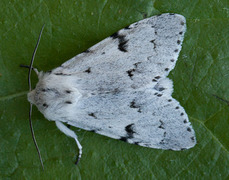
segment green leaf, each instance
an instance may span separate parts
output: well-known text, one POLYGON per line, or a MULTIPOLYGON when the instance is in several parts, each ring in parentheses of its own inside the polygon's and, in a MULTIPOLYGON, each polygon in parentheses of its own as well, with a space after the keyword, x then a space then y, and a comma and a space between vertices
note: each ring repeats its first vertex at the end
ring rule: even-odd
MULTIPOLYGON (((228 79, 229 67, 229 12, 227 0, 215 1, 208 0, 196 1, 172 1, 160 0, 156 1, 144 0, 109 1, 105 0, 51 1, 13 1, 1 0, 0 5, 0 86, 0 169, 0 179, 226 179, 229 175, 228 167, 229 161, 229 83, 228 79), (28 120, 29 105, 26 95, 28 91, 27 78, 28 69, 19 68, 19 64, 29 64, 33 50, 41 28, 45 22, 45 27, 34 65, 40 70, 47 71, 59 66, 64 62, 120 29, 132 23, 150 16, 167 12, 171 12, 181 14, 187 18, 187 31, 180 56, 175 68, 169 76, 174 82, 174 90, 173 97, 177 99, 185 109, 195 130, 198 143, 194 148, 178 152, 153 149, 132 145, 89 132, 73 128, 76 132, 83 147, 83 155, 78 167, 74 165, 78 151, 74 139, 68 137, 63 134, 55 127, 55 123, 47 121, 37 109, 33 108, 33 126, 44 162, 45 172, 42 171, 31 135, 28 120)), ((33 74, 32 82, 34 87, 38 78, 33 74)))

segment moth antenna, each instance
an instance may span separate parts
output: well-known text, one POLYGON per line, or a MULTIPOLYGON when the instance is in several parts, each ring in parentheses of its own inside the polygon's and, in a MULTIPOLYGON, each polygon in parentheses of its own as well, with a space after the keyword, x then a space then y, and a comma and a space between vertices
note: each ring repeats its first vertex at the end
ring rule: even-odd
MULTIPOLYGON (((33 64, 36 52, 40 41, 41 37, 45 24, 44 24, 41 29, 36 45, 33 53, 29 68, 28 78, 29 90, 30 91, 32 90, 31 85, 31 79, 30 81, 31 73, 32 69, 34 69, 37 74, 39 72, 33 68, 33 64)), ((30 128, 34 144, 35 144, 36 150, 37 150, 41 165, 43 170, 44 170, 44 167, 42 159, 39 148, 37 144, 33 128, 32 123, 32 118, 31 120, 32 112, 32 103, 30 103, 29 116, 29 120, 30 128)))
MULTIPOLYGON (((39 74, 38 69, 33 67, 32 66, 32 70, 34 70, 37 75, 39 74)), ((20 67, 29 68, 30 68, 30 66, 22 64, 21 63, 20 67)))
POLYGON ((37 144, 33 128, 32 123, 31 114, 32 116, 32 103, 30 103, 29 116, 29 120, 31 133, 32 135, 33 141, 35 145, 39 158, 43 171, 44 171, 44 167, 43 162, 39 148, 37 144))
POLYGON ((32 90, 31 86, 31 82, 30 78, 31 76, 31 72, 33 68, 33 64, 37 49, 40 41, 41 37, 45 24, 44 24, 41 29, 37 42, 33 53, 29 68, 28 78, 29 90, 30 92, 32 90))

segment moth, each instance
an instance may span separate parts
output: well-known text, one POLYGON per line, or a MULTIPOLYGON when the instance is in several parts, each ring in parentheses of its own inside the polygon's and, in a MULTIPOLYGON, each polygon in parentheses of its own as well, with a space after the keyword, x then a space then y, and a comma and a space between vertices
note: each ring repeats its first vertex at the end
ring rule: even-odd
POLYGON ((82 153, 82 148, 74 131, 70 130, 65 124, 70 125, 129 143, 150 148, 177 150, 177 151, 193 147, 196 143, 195 133, 190 123, 187 115, 184 109, 177 100, 172 97, 173 87, 173 83, 167 76, 175 66, 181 47, 186 29, 186 20, 182 15, 168 13, 148 18, 132 24, 122 29, 78 55, 64 63, 59 67, 47 72, 37 72, 39 80, 35 89, 28 93, 28 101, 36 106, 39 110, 48 120, 55 121, 57 127, 65 134, 75 139, 79 149, 79 160, 82 153))

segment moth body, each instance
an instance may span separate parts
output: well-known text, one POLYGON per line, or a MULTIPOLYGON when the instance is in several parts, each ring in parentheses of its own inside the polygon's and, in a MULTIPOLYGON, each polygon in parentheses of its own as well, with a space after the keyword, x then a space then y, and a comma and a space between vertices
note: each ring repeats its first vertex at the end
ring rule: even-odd
POLYGON ((74 138, 80 150, 79 157, 82 154, 81 147, 74 132, 67 128, 64 123, 116 139, 119 139, 126 142, 146 147, 161 149, 181 150, 193 147, 196 143, 195 133, 184 109, 177 100, 172 97, 173 89, 173 83, 167 76, 175 66, 181 47, 186 29, 185 19, 183 16, 175 14, 163 14, 158 16, 154 16, 135 23, 121 30, 88 49, 88 50, 74 57, 57 68, 45 73, 39 72, 39 81, 35 89, 28 94, 28 100, 37 106, 47 119, 55 121, 59 129, 67 135, 74 138))

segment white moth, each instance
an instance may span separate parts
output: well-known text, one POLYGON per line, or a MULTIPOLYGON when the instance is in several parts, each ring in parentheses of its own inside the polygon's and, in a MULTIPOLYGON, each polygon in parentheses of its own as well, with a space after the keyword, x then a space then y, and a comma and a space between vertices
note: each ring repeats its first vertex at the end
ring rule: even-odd
POLYGON ((48 72, 38 72, 39 81, 35 89, 28 93, 28 100, 38 108, 48 120, 53 120, 61 131, 67 135, 74 138, 79 148, 79 159, 82 153, 82 148, 75 133, 66 127, 63 123, 87 130, 116 139, 119 139, 126 142, 146 147, 161 149, 181 150, 193 147, 196 143, 195 133, 190 123, 187 115, 183 107, 171 95, 173 91, 173 82, 166 77, 174 67, 178 57, 186 28, 185 18, 177 14, 163 14, 158 16, 154 16, 135 23, 119 31, 66 62, 59 67, 48 72))

